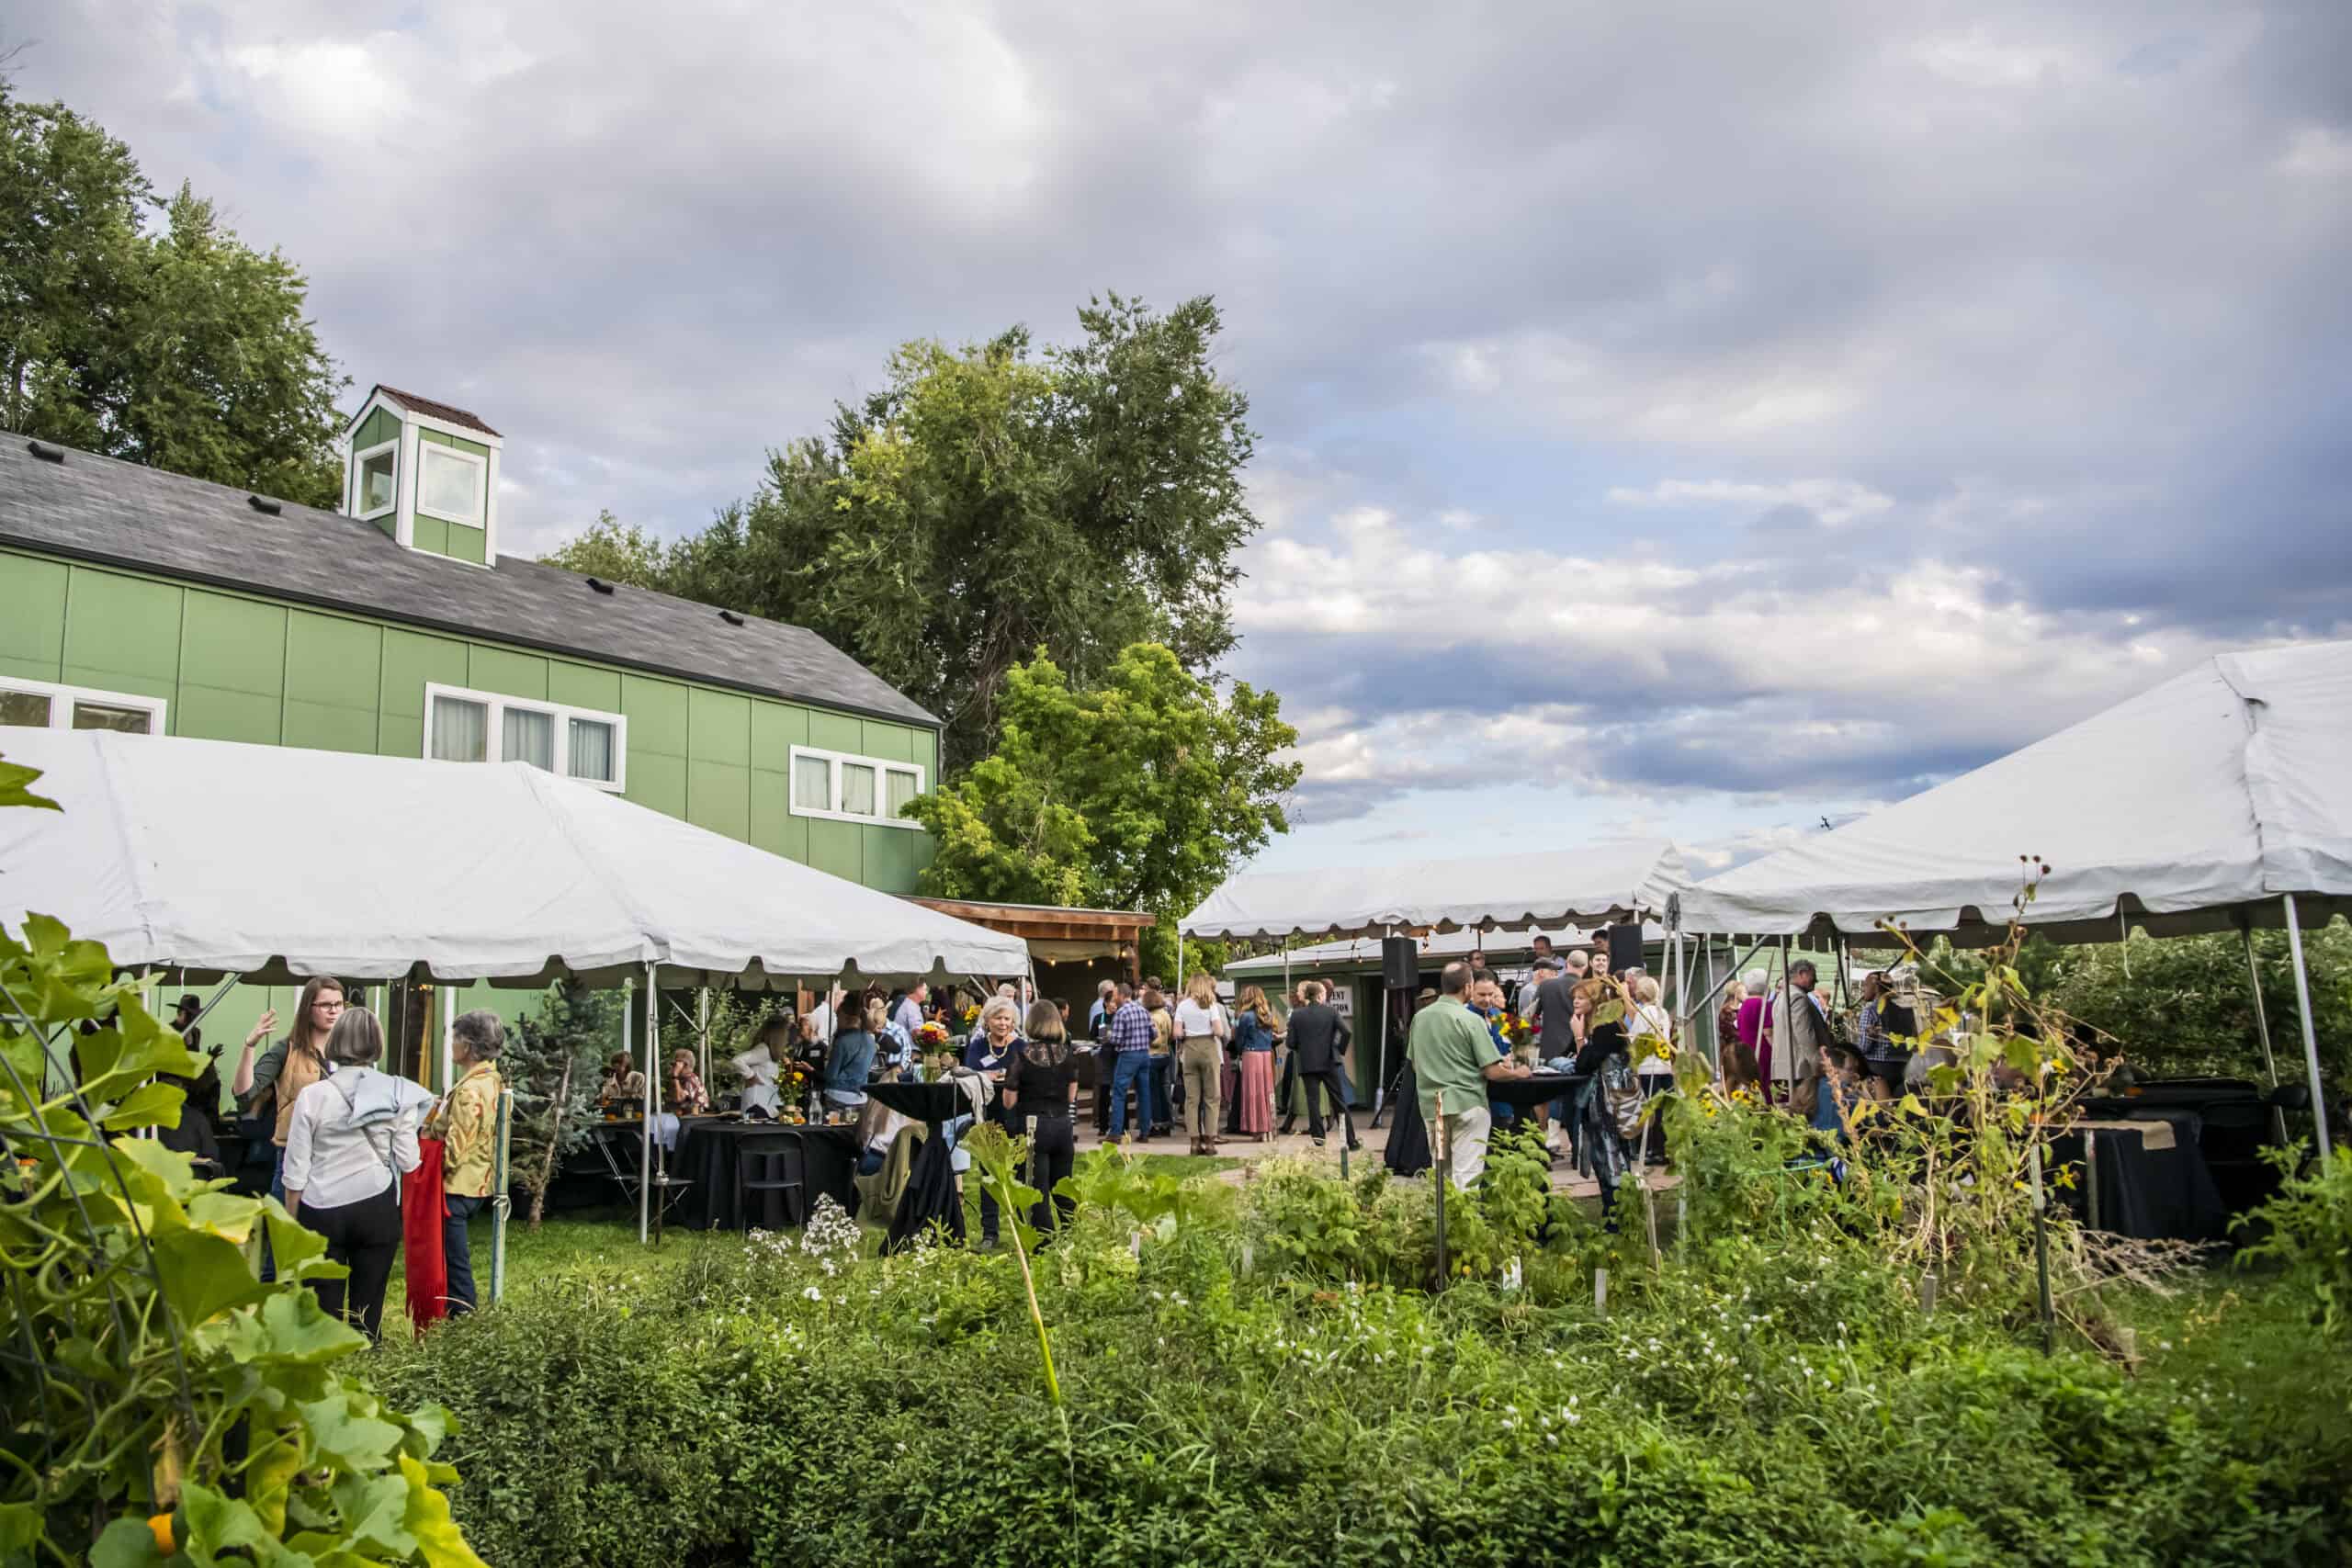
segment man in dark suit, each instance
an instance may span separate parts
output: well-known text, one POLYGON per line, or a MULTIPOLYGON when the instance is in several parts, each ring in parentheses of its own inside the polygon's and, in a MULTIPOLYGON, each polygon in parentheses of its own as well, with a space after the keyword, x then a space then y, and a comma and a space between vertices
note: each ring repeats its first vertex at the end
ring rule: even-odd
POLYGON ((1325 1135, 1320 1090, 1328 1092, 1342 1123, 1349 1149, 1361 1149, 1341 1085, 1341 1058, 1351 1042, 1351 1032, 1336 1009, 1328 1005, 1326 989, 1320 982, 1308 982, 1305 988, 1306 1003, 1293 1012, 1288 1021, 1288 1038, 1306 1099, 1311 1140, 1321 1147, 1325 1135))
POLYGON ((1561 973, 1555 960, 1538 960, 1533 987, 1534 1000, 1529 1018, 1537 1027, 1538 1059, 1547 1062, 1556 1056, 1575 1056, 1577 1048, 1572 1031, 1574 981, 1561 973))

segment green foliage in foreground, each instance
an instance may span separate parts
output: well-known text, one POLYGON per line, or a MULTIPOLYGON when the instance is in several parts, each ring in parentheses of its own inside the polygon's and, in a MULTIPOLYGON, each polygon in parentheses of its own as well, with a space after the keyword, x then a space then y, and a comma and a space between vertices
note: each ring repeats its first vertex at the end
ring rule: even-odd
POLYGON ((1032 1261, 1065 1408, 1051 1404, 1018 1261, 944 1248, 887 1258, 809 1253, 791 1237, 701 1238, 631 1269, 568 1268, 379 1363, 388 1398, 440 1401, 458 1412, 457 1512, 470 1539, 504 1568, 537 1563, 1559 1563, 1577 1562, 2305 1563, 2337 1560, 2352 1510, 2352 1360, 2326 1347, 2297 1298, 2206 1296, 2155 1303, 2138 1370, 2079 1350, 2046 1357, 1985 1314, 1920 1315, 1907 1282, 1829 1231, 1805 1246, 1726 1235, 1653 1268, 1645 1246, 1506 1194, 1463 1206, 1470 1239, 1518 1249, 1522 1288, 1474 1280, 1435 1297, 1372 1278, 1419 1279, 1428 1270, 1428 1187, 1368 1176, 1351 1185, 1279 1161, 1244 1187, 1122 1168, 1114 1154, 1083 1163, 1079 1225, 1032 1261), (1611 1265, 1611 1316, 1592 1312, 1588 1267, 1611 1265))

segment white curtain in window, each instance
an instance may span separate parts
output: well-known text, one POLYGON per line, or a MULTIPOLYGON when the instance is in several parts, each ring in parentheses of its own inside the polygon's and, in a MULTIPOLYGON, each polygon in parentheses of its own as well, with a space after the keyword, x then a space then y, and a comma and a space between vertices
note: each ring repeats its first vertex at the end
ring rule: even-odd
POLYGON ((916 796, 916 775, 909 772, 891 770, 885 773, 885 780, 887 792, 885 816, 892 819, 899 819, 902 809, 916 796))
POLYGON ((522 761, 550 772, 554 771, 554 715, 535 710, 510 706, 503 710, 503 758, 507 761, 522 761))
POLYGON ((792 804, 797 810, 826 811, 832 809, 830 762, 825 757, 796 756, 793 762, 792 804))
POLYGON ((846 814, 869 818, 876 813, 876 770, 870 766, 843 762, 842 766, 842 798, 840 809, 846 814))
POLYGON ((616 778, 613 726, 604 722, 575 718, 570 721, 569 748, 569 776, 610 784, 616 778))
POLYGON ((481 761, 487 760, 488 708, 486 704, 445 696, 435 697, 430 718, 430 756, 437 761, 481 761))

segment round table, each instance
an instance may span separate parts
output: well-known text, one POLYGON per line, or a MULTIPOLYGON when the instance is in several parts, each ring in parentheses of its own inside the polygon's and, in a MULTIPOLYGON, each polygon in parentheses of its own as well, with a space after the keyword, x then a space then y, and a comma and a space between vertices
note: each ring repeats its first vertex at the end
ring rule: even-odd
MULTIPOLYGON (((1400 1078, 1397 1111, 1384 1154, 1384 1165, 1396 1175, 1418 1175, 1429 1169, 1433 1162, 1427 1125, 1419 1107, 1416 1077, 1409 1064, 1400 1078)), ((1519 1109, 1531 1109, 1578 1092, 1590 1076, 1544 1072, 1523 1078, 1488 1079, 1486 1084, 1488 1103, 1499 1102, 1519 1109)))
POLYGON ((876 1082, 868 1086, 867 1094, 888 1109, 925 1123, 925 1135, 910 1169, 908 1185, 892 1217, 884 1249, 892 1252, 906 1249, 935 1220, 959 1243, 966 1238, 966 1224, 962 1202, 956 1190, 950 1146, 944 1123, 973 1112, 972 1101, 956 1081, 947 1080, 922 1083, 876 1082))

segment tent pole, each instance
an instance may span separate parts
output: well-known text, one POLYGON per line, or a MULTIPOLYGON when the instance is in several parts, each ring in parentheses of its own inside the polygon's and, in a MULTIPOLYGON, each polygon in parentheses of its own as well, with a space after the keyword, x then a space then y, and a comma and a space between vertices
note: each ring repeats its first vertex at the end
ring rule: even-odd
POLYGON ((2283 900, 2294 971, 2312 1105, 2318 1152, 2322 1168, 2325 1168, 2332 1154, 2321 1068, 2312 1010, 2307 970, 2294 895, 2286 894, 2283 900))
POLYGON ((1787 1098, 1792 1102, 1795 1077, 1793 1065, 1792 1016, 1789 994, 1791 938, 1783 936, 1779 942, 1780 983, 1778 992, 1780 1024, 1775 1043, 1774 1067, 1786 1069, 1790 1092, 1787 1098))
MULTIPOLYGON (((651 1081, 649 1072, 646 1097, 641 1106, 639 1209, 639 1238, 641 1245, 649 1240, 652 1128, 650 1101, 651 1081)), ((658 1032, 658 999, 649 985, 652 966, 648 964, 649 987, 643 1060, 650 1068, 652 1061, 653 1040, 658 1032)))
POLYGON ((1185 934, 1180 928, 1176 955, 1176 994, 1181 997, 1183 993, 1185 970, 1185 934))
MULTIPOLYGON (((2276 1089, 2280 1081, 2267 1019, 2267 1007, 2261 990, 2258 968, 2251 938, 2251 920, 2242 920, 2241 931, 2247 965, 2250 989, 2257 1029, 2257 1033, 2270 1086, 2276 1089)), ((2274 1145, 2283 1147, 2286 1142, 2284 1110, 2274 1104, 2270 1109, 2274 1145)))
POLYGON ((698 1073, 706 1085, 709 1082, 711 1075, 710 1033, 711 993, 707 985, 698 988, 697 1043, 698 1073))

